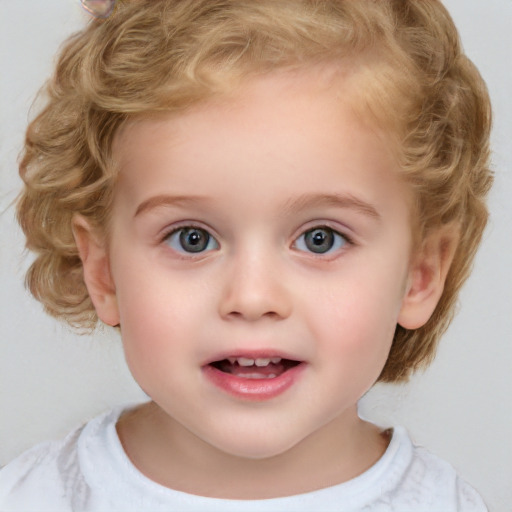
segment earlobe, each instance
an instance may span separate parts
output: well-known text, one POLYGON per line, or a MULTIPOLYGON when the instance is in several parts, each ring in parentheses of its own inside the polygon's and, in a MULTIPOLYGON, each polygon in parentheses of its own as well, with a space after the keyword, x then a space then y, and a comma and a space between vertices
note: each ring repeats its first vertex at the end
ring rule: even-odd
POLYGON ((407 329, 416 329, 422 326, 428 321, 435 309, 443 293, 447 275, 452 262, 458 244, 459 232, 452 224, 439 229, 429 235, 422 248, 412 261, 409 271, 408 280, 398 319, 398 324, 407 329))
POLYGON ((119 325, 120 322, 114 283, 112 278, 106 245, 94 228, 90 224, 87 219, 80 215, 75 215, 73 219, 73 234, 79 253, 83 268, 84 280, 90 296, 96 310, 98 316, 105 324, 113 326, 119 325))

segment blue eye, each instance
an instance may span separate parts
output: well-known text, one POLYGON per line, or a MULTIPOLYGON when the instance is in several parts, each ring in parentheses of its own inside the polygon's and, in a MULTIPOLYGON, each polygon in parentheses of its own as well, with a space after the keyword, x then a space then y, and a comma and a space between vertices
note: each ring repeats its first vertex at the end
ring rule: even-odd
POLYGON ((319 226, 305 232, 299 237, 295 243, 295 248, 300 250, 317 254, 324 254, 334 250, 338 250, 348 243, 350 242, 346 237, 326 226, 319 226))
POLYGON ((199 253, 220 248, 218 242, 204 229, 196 227, 183 227, 171 232, 166 238, 166 243, 173 249, 179 252, 192 253, 199 253))

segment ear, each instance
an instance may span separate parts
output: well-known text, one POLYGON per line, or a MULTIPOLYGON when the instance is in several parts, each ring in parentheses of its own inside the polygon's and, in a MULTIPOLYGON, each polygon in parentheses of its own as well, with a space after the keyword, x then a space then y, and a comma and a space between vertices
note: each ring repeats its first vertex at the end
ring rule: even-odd
POLYGON ((407 329, 416 329, 422 326, 429 320, 439 301, 443 292, 447 274, 452 262, 459 239, 459 230, 453 225, 446 225, 430 234, 424 242, 422 247, 412 259, 406 289, 398 319, 398 324, 407 329))
POLYGON ((86 286, 99 318, 107 325, 115 326, 120 324, 115 288, 110 269, 107 247, 103 239, 85 218, 80 215, 73 216, 73 233, 82 263, 84 279, 86 286))

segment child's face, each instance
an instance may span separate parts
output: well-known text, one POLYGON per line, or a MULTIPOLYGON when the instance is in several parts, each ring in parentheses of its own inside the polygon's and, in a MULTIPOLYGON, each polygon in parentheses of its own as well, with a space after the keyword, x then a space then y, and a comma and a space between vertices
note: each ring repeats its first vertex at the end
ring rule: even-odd
POLYGON ((121 172, 114 199, 109 254, 116 303, 109 308, 110 320, 118 315, 127 360, 135 379, 175 424, 216 450, 258 459, 282 453, 315 433, 332 432, 331 425, 348 426, 356 419, 356 403, 377 379, 386 360, 408 288, 411 238, 407 188, 400 180, 384 136, 366 126, 351 113, 349 91, 317 85, 317 75, 296 76, 272 75, 254 82, 225 101, 203 106, 171 119, 141 121, 128 126, 116 142, 115 153, 120 158, 121 172), (245 367, 249 359, 259 360, 255 366, 245 367))

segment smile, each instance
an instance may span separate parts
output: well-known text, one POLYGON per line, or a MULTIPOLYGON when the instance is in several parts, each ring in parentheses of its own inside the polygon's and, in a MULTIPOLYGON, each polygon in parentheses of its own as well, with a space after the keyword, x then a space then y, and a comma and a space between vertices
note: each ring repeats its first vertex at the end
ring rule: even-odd
POLYGON ((305 366, 304 362, 275 356, 269 357, 245 357, 231 356, 213 362, 203 366, 203 372, 207 379, 217 387, 233 396, 246 400, 257 401, 263 401, 276 397, 291 387, 297 380, 305 366))

